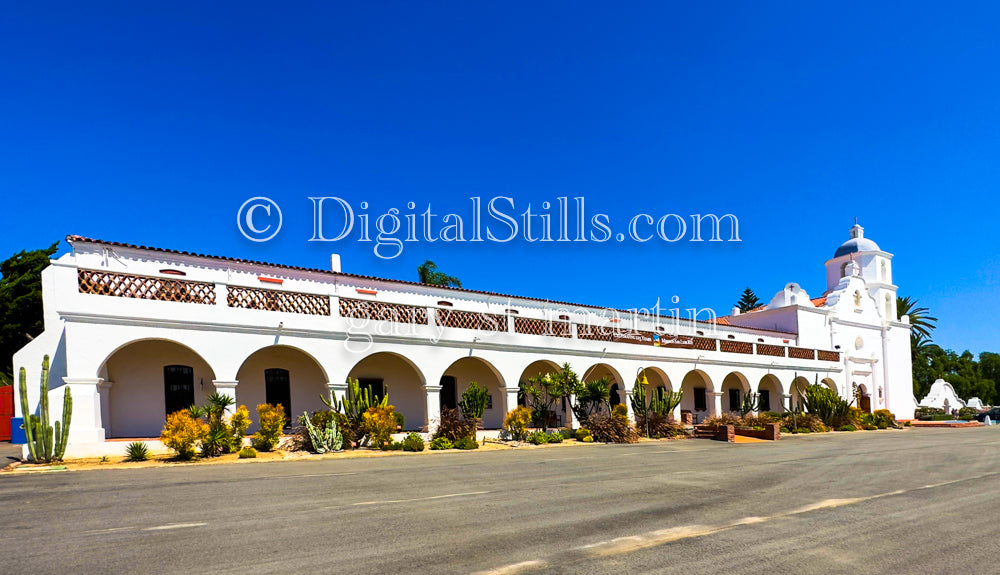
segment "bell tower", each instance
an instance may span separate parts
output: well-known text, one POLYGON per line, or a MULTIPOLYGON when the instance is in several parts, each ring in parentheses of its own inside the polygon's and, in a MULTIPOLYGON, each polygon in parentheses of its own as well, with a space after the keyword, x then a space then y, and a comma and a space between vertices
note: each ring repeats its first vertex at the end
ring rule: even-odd
POLYGON ((889 321, 896 321, 896 287, 892 281, 891 254, 882 250, 875 242, 864 236, 864 229, 856 222, 849 232, 850 238, 837 249, 833 258, 826 262, 827 274, 827 293, 835 289, 846 275, 855 275, 864 280, 870 294, 876 301, 883 319, 889 321))

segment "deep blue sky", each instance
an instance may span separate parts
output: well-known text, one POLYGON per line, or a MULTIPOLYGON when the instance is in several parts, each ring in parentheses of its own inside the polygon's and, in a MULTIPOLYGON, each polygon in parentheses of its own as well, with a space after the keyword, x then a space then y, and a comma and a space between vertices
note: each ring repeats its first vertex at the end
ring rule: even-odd
POLYGON ((409 280, 427 257, 472 288, 618 307, 643 306, 678 295, 683 306, 712 307, 724 315, 747 284, 766 301, 788 281, 798 281, 815 297, 825 290, 824 262, 845 239, 855 216, 882 248, 895 254, 894 272, 901 294, 915 296, 941 319, 935 340, 947 348, 1000 351, 1000 301, 995 196, 1000 178, 999 12, 988 3, 905 3, 879 8, 866 1, 811 8, 788 2, 718 3, 422 3, 342 2, 300 6, 242 2, 212 7, 126 2, 6 5, 0 18, 0 189, 3 219, 0 258, 74 233, 125 242, 326 268, 330 251, 341 252, 345 271, 409 280), (382 260, 354 239, 326 245, 306 242, 312 231, 309 195, 370 202, 372 217, 407 204, 468 215, 471 197, 512 196, 520 210, 560 196, 585 196, 588 212, 609 214, 617 233, 633 214, 733 213, 740 218, 743 244, 723 243, 412 243, 398 259, 382 260), (235 228, 236 209, 258 194, 276 200, 284 211, 284 228, 269 244, 249 243, 235 228))

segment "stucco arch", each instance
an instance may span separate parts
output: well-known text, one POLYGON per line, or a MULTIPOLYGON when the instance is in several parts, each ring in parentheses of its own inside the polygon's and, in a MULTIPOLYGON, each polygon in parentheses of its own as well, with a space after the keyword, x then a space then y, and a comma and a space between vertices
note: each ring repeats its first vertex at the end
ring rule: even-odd
POLYGON ((798 408, 805 408, 803 399, 805 390, 811 383, 805 376, 796 376, 789 385, 789 393, 791 396, 790 402, 793 409, 798 408))
POLYGON ((289 400, 289 405, 284 405, 290 416, 289 424, 294 426, 298 417, 305 413, 328 409, 321 398, 329 398, 328 377, 319 361, 310 353, 295 346, 280 344, 262 347, 251 353, 244 359, 236 373, 237 386, 236 391, 237 403, 248 407, 251 413, 251 432, 256 431, 258 422, 254 416, 256 406, 265 403, 284 403, 289 400), (287 399, 279 399, 282 394, 269 393, 266 380, 267 370, 287 370, 289 395, 287 399))
POLYGON ((103 360, 97 374, 105 383, 101 408, 103 423, 107 437, 111 438, 160 436, 166 417, 165 380, 164 370, 168 366, 183 366, 192 368, 193 402, 198 405, 204 405, 214 390, 215 371, 196 350, 179 342, 163 338, 146 338, 132 341, 119 346, 103 360))
POLYGON ((597 363, 588 368, 581 377, 581 381, 586 382, 593 381, 602 377, 606 377, 612 382, 610 401, 612 407, 620 403, 626 403, 626 384, 624 379, 616 368, 606 363, 597 363))
POLYGON ((441 403, 442 407, 449 406, 452 400, 456 406, 461 399, 462 394, 473 381, 487 388, 490 395, 490 400, 483 415, 482 424, 484 429, 501 429, 505 412, 504 405, 505 397, 502 389, 505 385, 502 375, 490 361, 478 356, 465 356, 454 361, 445 371, 442 377, 441 403), (446 385, 445 378, 454 378, 455 389, 448 389, 451 385, 446 385), (454 393, 454 397, 444 397, 448 393, 454 393))
POLYGON ((762 377, 758 383, 756 391, 763 401, 766 399, 766 405, 762 405, 760 411, 784 412, 784 389, 778 377, 772 374, 767 374, 762 377), (763 396, 766 391, 766 398, 763 396))
POLYGON ((739 413, 741 409, 744 396, 750 392, 750 385, 746 376, 739 372, 734 371, 727 374, 723 379, 720 391, 722 392, 722 410, 734 413, 739 413))
POLYGON ((424 387, 427 383, 423 373, 412 360, 401 354, 388 351, 380 351, 368 355, 355 363, 348 374, 348 378, 359 379, 381 379, 389 396, 389 403, 405 417, 405 430, 419 430, 427 424, 427 405, 424 387))
POLYGON ((712 380, 703 370, 693 369, 686 374, 682 380, 681 387, 683 394, 681 406, 681 411, 690 411, 694 416, 696 422, 700 422, 710 415, 715 415, 715 404, 713 394, 715 390, 712 380), (704 397, 704 409, 699 403, 701 398, 696 396, 704 397))

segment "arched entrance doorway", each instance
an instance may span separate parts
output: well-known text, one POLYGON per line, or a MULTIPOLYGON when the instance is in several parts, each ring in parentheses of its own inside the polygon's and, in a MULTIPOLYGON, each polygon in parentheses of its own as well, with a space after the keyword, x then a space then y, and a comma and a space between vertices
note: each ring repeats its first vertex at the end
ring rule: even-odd
POLYGON ((581 381, 585 382, 591 382, 603 378, 607 379, 610 384, 609 402, 612 409, 617 405, 623 403, 625 400, 624 380, 617 370, 605 363, 599 363, 592 366, 585 371, 581 381))
POLYGON ((389 402, 397 412, 402 413, 405 419, 404 431, 416 431, 422 429, 427 423, 427 403, 424 389, 425 379, 423 375, 411 361, 403 356, 389 352, 379 352, 364 358, 353 367, 348 377, 358 379, 362 387, 371 385, 376 394, 380 389, 389 394, 389 402))
POLYGON ((329 409, 321 399, 329 396, 327 376, 317 361, 309 354, 297 348, 283 345, 267 346, 252 353, 243 363, 237 373, 237 404, 246 405, 251 412, 251 433, 258 429, 259 423, 253 414, 257 405, 266 403, 274 405, 280 404, 284 407, 289 426, 297 425, 298 417, 306 413, 329 409))
POLYGON ((871 413, 871 397, 865 384, 859 384, 857 387, 857 394, 858 406, 864 413, 871 413))
POLYGON ((759 412, 775 412, 780 413, 784 411, 784 399, 783 390, 779 379, 771 374, 763 376, 758 385, 759 412))
POLYGON ((715 414, 714 398, 710 395, 714 393, 714 386, 708 375, 700 370, 692 370, 686 374, 681 383, 681 388, 683 393, 681 405, 682 412, 686 411, 691 412, 695 423, 699 423, 711 415, 715 414))
POLYGON ((160 436, 167 414, 184 409, 193 404, 203 406, 207 404, 207 397, 214 392, 215 372, 198 353, 179 343, 167 340, 140 340, 125 345, 114 352, 106 359, 98 374, 109 386, 102 400, 102 417, 107 438, 142 438, 160 436))
MULTIPOLYGON (((538 360, 529 364, 522 372, 519 378, 518 405, 527 405, 527 401, 522 391, 522 385, 528 383, 531 378, 551 373, 556 373, 562 369, 556 362, 548 360, 538 360)), ((570 420, 569 416, 570 406, 570 398, 563 398, 554 405, 553 413, 550 418, 550 423, 552 427, 558 427, 567 424, 570 420)), ((507 408, 512 410, 514 405, 507 408)))
POLYGON ((461 400, 462 395, 473 381, 487 388, 489 395, 487 406, 482 417, 482 425, 484 429, 502 429, 505 412, 504 407, 504 399, 501 389, 504 385, 501 376, 494 366, 483 358, 471 356, 462 358, 452 363, 445 372, 441 380, 441 408, 448 407, 454 408, 461 400))
POLYGON ((738 372, 731 372, 723 379, 722 386, 722 396, 723 410, 737 415, 741 412, 743 400, 746 394, 750 392, 750 388, 749 383, 744 375, 738 372))

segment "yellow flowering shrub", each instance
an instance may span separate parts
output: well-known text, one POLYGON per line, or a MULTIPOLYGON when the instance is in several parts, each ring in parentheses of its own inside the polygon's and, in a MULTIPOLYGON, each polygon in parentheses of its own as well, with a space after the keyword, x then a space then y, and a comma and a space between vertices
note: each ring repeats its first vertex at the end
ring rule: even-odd
POLYGON ((391 439, 391 434, 395 432, 397 425, 397 420, 395 414, 394 406, 390 405, 384 407, 377 406, 369 408, 362 416, 362 427, 364 431, 368 436, 373 447, 380 447, 391 439))
POLYGON ((197 444, 203 441, 209 432, 209 426, 200 419, 193 418, 187 409, 169 415, 160 437, 162 443, 176 452, 179 459, 187 460, 194 457, 197 444))
POLYGON ((505 430, 510 434, 512 439, 519 441, 524 441, 527 435, 527 430, 532 420, 532 410, 525 406, 519 406, 508 413, 505 417, 503 424, 505 430))
POLYGON ((260 451, 271 451, 280 441, 282 430, 286 423, 286 418, 284 407, 280 404, 272 405, 267 403, 258 405, 256 409, 258 414, 260 424, 258 432, 253 435, 252 439, 254 447, 260 451))

